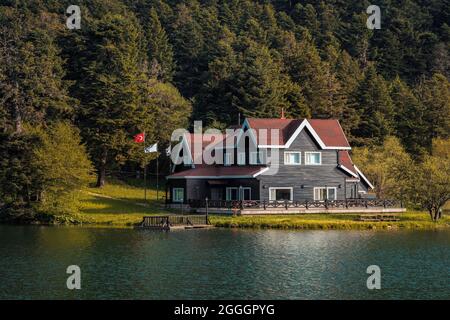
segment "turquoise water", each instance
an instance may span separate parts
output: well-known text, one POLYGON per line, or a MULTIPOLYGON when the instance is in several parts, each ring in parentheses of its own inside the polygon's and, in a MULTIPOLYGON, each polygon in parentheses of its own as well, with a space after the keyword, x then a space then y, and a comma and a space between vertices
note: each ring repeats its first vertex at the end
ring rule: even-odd
POLYGON ((140 230, 62 227, 0 226, 0 299, 363 299, 450 299, 450 231, 288 231, 266 230, 237 230, 221 229, 162 232, 140 230), (66 285, 66 268, 70 265, 78 265, 81 269, 81 290, 67 290, 66 285), (381 269, 381 290, 368 290, 366 286, 366 268, 370 265, 378 265, 381 269))

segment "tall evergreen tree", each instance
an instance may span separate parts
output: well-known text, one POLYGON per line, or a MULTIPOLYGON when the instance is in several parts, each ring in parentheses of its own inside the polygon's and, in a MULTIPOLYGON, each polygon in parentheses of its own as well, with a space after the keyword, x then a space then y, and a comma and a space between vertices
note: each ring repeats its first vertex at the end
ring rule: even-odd
POLYGON ((330 69, 328 64, 323 62, 308 32, 306 32, 303 40, 298 42, 291 36, 283 50, 283 56, 287 70, 293 81, 301 86, 302 92, 305 99, 305 103, 310 107, 312 117, 325 118, 329 118, 341 113, 335 103, 337 97, 338 85, 334 75, 330 69))
POLYGON ((426 137, 427 133, 427 127, 425 121, 425 110, 424 106, 416 97, 404 82, 398 77, 393 82, 391 86, 391 95, 393 103, 395 115, 394 119, 395 131, 396 135, 400 138, 406 150, 416 157, 420 157, 423 153, 425 149, 427 141, 426 137))
MULTIPOLYGON (((216 59, 210 64, 209 79, 198 102, 198 108, 203 107, 202 111, 206 111, 206 120, 211 123, 216 115, 219 122, 226 124, 234 123, 239 112, 244 116, 259 117, 279 117, 282 107, 294 115, 305 116, 309 113, 303 102, 300 87, 291 82, 289 78, 282 71, 282 65, 272 57, 268 48, 259 44, 248 38, 241 38, 233 42, 221 41, 223 56, 216 59)), ((196 114, 201 114, 201 111, 196 111, 196 114)), ((234 41, 230 37, 229 41, 234 41)))
POLYGON ((151 120, 148 112, 144 108, 142 101, 142 91, 146 81, 144 59, 140 45, 142 38, 141 32, 134 19, 115 14, 108 14, 94 24, 88 35, 88 40, 92 46, 93 59, 87 62, 85 68, 85 80, 80 87, 80 98, 82 106, 79 111, 78 120, 84 138, 88 143, 89 150, 98 171, 97 187, 105 185, 106 171, 116 160, 121 159, 130 147, 133 135, 146 129, 151 120))
POLYGON ((168 82, 172 80, 174 69, 173 50, 166 33, 159 20, 156 10, 152 8, 149 14, 149 22, 145 31, 147 44, 147 50, 148 60, 154 73, 156 73, 157 77, 163 81, 168 82))
POLYGON ((175 52, 174 56, 177 63, 177 67, 175 75, 175 83, 183 95, 189 98, 193 97, 198 92, 201 85, 201 78, 202 74, 207 68, 204 62, 202 64, 202 55, 205 41, 200 24, 195 19, 191 8, 183 4, 177 7, 176 17, 170 28, 173 30, 172 36, 175 52))
POLYGON ((2 44, 0 48, 0 106, 3 116, 1 123, 3 130, 11 130, 17 133, 22 132, 23 122, 40 123, 53 120, 62 117, 69 117, 73 109, 70 105, 73 100, 68 95, 68 82, 64 80, 65 73, 63 67, 63 61, 59 55, 60 51, 55 42, 55 31, 50 29, 50 25, 55 17, 49 16, 47 24, 39 23, 39 18, 28 12, 28 15, 18 9, 6 8, 0 12, 0 40, 2 44))
POLYGON ((387 84, 383 77, 377 74, 374 66, 370 66, 366 72, 364 80, 360 83, 357 94, 357 99, 359 107, 360 121, 358 128, 354 130, 354 134, 360 143, 369 144, 379 144, 383 143, 385 137, 391 134, 393 129, 393 107, 392 100, 389 94, 389 89, 387 84))
POLYGON ((417 96, 425 108, 425 113, 424 117, 427 125, 427 132, 426 145, 428 146, 428 150, 431 151, 432 139, 437 138, 446 138, 450 137, 450 84, 447 78, 440 74, 435 74, 429 79, 423 80, 416 89, 417 96))

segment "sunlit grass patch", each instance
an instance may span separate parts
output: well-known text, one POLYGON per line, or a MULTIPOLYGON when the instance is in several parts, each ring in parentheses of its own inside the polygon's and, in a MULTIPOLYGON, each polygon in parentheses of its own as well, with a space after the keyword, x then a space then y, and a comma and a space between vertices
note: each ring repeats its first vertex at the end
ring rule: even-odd
POLYGON ((78 213, 73 215, 73 219, 79 223, 107 225, 125 225, 129 226, 141 222, 144 216, 155 215, 165 215, 173 213, 164 208, 164 200, 156 200, 156 190, 151 187, 147 189, 147 201, 144 201, 144 188, 137 185, 130 185, 124 182, 117 180, 112 180, 102 188, 89 187, 84 189, 79 199, 78 208, 78 213))
POLYGON ((266 215, 264 216, 239 216, 235 217, 227 216, 211 216, 210 220, 214 225, 219 227, 242 228, 262 228, 285 229, 358 229, 360 230, 369 229, 429 229, 443 227, 450 227, 450 217, 446 216, 436 223, 432 221, 427 213, 421 212, 407 212, 401 215, 400 221, 394 222, 385 221, 379 222, 355 221, 359 214, 315 214, 295 215, 273 216, 266 215))

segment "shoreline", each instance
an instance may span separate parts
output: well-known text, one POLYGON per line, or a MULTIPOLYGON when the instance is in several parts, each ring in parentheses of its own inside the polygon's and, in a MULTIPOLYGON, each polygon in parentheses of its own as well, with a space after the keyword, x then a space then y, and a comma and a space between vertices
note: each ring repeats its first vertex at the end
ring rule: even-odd
MULTIPOLYGON (((394 222, 383 221, 377 222, 355 221, 355 217, 359 214, 334 215, 324 214, 264 216, 238 216, 210 215, 209 219, 212 225, 217 228, 239 229, 280 230, 369 230, 376 231, 381 230, 385 231, 408 230, 435 230, 450 229, 450 216, 446 215, 437 222, 433 222, 426 213, 420 212, 407 212, 399 216, 402 220, 394 222)), ((78 227, 101 228, 109 228, 132 229, 137 227, 143 217, 130 216, 128 220, 124 220, 122 215, 118 216, 111 213, 106 221, 104 216, 96 222, 91 215, 88 220, 84 215, 74 216, 69 221, 59 222, 55 219, 56 222, 42 221, 30 221, 26 223, 18 221, 2 221, 0 224, 8 225, 29 226, 53 226, 57 227, 61 226, 78 227)))

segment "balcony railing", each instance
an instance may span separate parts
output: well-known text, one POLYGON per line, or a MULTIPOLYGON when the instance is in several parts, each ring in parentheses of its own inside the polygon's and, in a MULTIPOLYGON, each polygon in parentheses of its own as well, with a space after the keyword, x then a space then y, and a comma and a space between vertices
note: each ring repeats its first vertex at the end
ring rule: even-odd
POLYGON ((234 200, 230 201, 222 200, 200 200, 192 199, 187 201, 191 208, 214 208, 237 209, 264 209, 264 210, 276 208, 283 209, 295 208, 312 209, 318 208, 326 209, 343 208, 341 209, 356 208, 403 208, 402 202, 397 200, 379 199, 357 199, 335 200, 315 201, 311 200, 293 201, 278 201, 256 200, 234 200))

